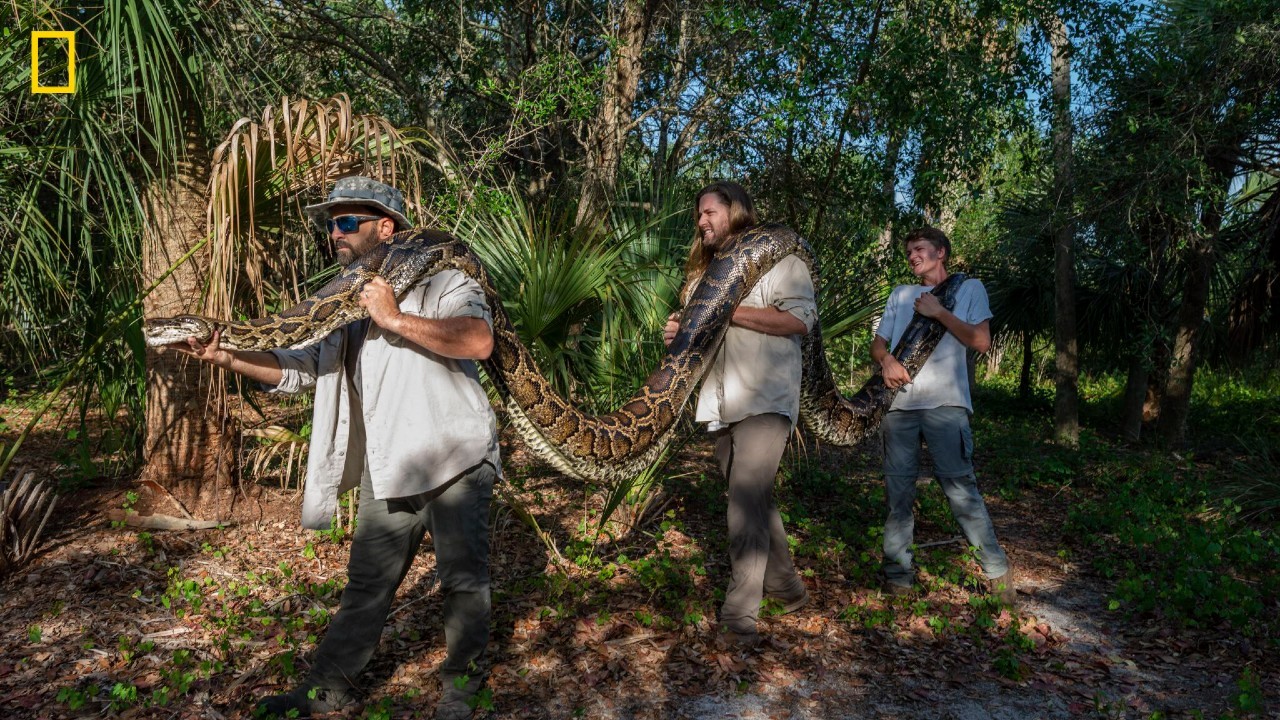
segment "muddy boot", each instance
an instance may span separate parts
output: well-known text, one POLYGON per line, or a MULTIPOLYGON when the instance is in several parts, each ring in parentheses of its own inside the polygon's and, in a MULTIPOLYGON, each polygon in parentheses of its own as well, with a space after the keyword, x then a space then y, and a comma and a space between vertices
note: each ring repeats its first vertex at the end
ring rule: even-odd
POLYGON ((260 701, 254 708, 253 718, 308 718, 315 714, 322 714, 332 712, 354 704, 355 698, 349 691, 307 686, 298 687, 287 693, 268 697, 260 701))
POLYGON ((987 590, 988 594, 995 596, 1001 604, 1011 609, 1015 608, 1017 603, 1016 589, 1014 583, 1014 573, 1011 566, 1003 575, 986 581, 987 590))

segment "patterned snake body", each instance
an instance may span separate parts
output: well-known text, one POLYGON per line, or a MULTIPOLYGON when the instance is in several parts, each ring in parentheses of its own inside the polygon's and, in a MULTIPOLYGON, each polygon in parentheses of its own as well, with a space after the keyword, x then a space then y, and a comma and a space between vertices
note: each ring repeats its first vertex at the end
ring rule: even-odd
MULTIPOLYGON (((278 314, 247 321, 222 321, 191 315, 149 320, 143 328, 149 345, 160 346, 194 337, 207 340, 219 329, 224 348, 247 350, 306 347, 346 324, 368 315, 357 300, 362 285, 376 275, 383 276, 399 296, 422 278, 453 267, 478 281, 492 310, 495 348, 483 365, 502 398, 512 420, 532 449, 557 469, 574 477, 606 482, 632 478, 655 460, 669 441, 681 411, 718 350, 736 305, 763 275, 789 253, 799 255, 814 273, 814 257, 808 245, 796 232, 779 225, 763 225, 746 232, 732 247, 716 253, 682 313, 679 329, 656 370, 620 409, 600 416, 586 415, 557 394, 539 371, 532 355, 520 340, 482 263, 465 243, 444 232, 420 229, 402 232, 357 260, 310 298, 278 314)), ((838 445, 856 445, 874 430, 895 396, 877 373, 851 398, 841 396, 825 358, 819 322, 803 340, 804 367, 801 394, 801 415, 806 425, 819 439, 838 445)), ((945 332, 940 323, 916 314, 893 353, 914 377, 945 332)), ((955 274, 932 291, 950 308, 964 275, 955 274)))

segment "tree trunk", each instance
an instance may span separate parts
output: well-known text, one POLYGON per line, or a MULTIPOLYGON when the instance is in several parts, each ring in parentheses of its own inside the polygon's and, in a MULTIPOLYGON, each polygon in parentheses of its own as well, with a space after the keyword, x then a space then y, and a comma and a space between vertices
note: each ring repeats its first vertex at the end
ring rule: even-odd
MULTIPOLYGON (((146 436, 143 450, 145 464, 140 478, 157 482, 189 505, 200 505, 204 494, 217 489, 219 481, 230 479, 232 442, 205 410, 210 387, 200 363, 172 351, 160 353, 148 347, 146 357, 146 436)), ((187 120, 186 151, 167 175, 155 178, 142 193, 146 220, 143 232, 142 286, 150 286, 206 236, 210 155, 196 128, 196 120, 187 120)), ((207 247, 180 266, 144 300, 145 317, 169 316, 200 309, 209 254, 207 247)))
MULTIPOLYGON (((850 133, 850 126, 855 116, 861 114, 861 110, 854 102, 856 90, 864 84, 870 69, 872 58, 876 55, 880 26, 884 11, 884 2, 881 0, 877 5, 865 49, 853 82, 845 91, 849 95, 839 123, 836 128, 835 147, 829 160, 826 176, 820 191, 830 193, 835 185, 835 177, 841 163, 846 135, 850 133)), ((811 237, 820 236, 827 206, 834 201, 833 195, 827 195, 825 200, 818 203, 816 215, 811 232, 811 237)))
POLYGON ((1211 241, 1203 236, 1192 243, 1186 252, 1187 274, 1183 288, 1183 296, 1179 311, 1171 358, 1162 396, 1158 427, 1161 438, 1167 445, 1177 445, 1184 442, 1196 361, 1196 349, 1207 303, 1213 263, 1211 241))
POLYGON ((900 156, 902 135, 897 131, 891 130, 886 141, 886 151, 885 170, 880 188, 886 214, 886 218, 878 239, 877 249, 880 257, 887 261, 893 260, 893 224, 896 213, 896 172, 900 156))
POLYGON ((1197 347, 1207 305, 1214 264, 1216 235, 1221 226, 1226 202, 1228 184, 1233 173, 1237 148, 1231 149, 1220 148, 1210 161, 1212 190, 1218 196, 1206 199, 1199 229, 1194 231, 1184 255, 1187 268, 1168 373, 1164 383, 1158 427, 1161 438, 1168 446, 1184 443, 1197 358, 1197 347))
POLYGON ((1031 374, 1033 359, 1033 336, 1031 332, 1025 330, 1022 334, 1022 360, 1019 383, 1019 397, 1023 400, 1028 400, 1032 397, 1031 374))
POLYGON ((1070 447, 1077 447, 1079 440, 1078 407, 1078 344, 1075 306, 1074 271, 1073 132, 1070 110, 1071 81, 1070 74, 1071 46, 1062 17, 1054 15, 1047 22, 1052 49, 1053 149, 1055 168, 1054 186, 1055 206, 1055 442, 1070 447))
POLYGON ((669 143, 668 138, 671 123, 670 116, 662 115, 658 122, 658 143, 654 153, 650 168, 652 185, 654 188, 663 187, 666 181, 667 159, 669 151, 668 147, 669 143))
POLYGON ((1147 397, 1149 371, 1142 355, 1136 352, 1130 358, 1123 404, 1123 417, 1121 433, 1124 440, 1134 443, 1140 441, 1144 417, 1144 407, 1147 397))
POLYGON ((576 219, 577 227, 587 227, 601 222, 607 214, 607 203, 614 190, 627 134, 632 122, 631 111, 637 94, 641 71, 641 54, 652 27, 655 14, 663 0, 625 0, 615 36, 617 43, 613 51, 614 61, 606 79, 600 107, 589 134, 586 166, 576 219))

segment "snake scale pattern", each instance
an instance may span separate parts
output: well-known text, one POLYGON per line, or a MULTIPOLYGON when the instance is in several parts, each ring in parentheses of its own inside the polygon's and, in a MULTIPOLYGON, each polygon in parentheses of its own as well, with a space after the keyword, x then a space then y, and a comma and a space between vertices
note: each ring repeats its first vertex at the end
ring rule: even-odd
MULTIPOLYGON (((358 302, 359 291, 370 278, 381 274, 399 296, 424 277, 452 267, 478 281, 493 313, 495 349, 483 367, 502 398, 510 417, 530 447, 558 470, 578 478, 607 483, 636 476, 659 456, 677 427, 678 416, 718 350, 735 307, 761 276, 787 255, 796 254, 808 265, 818 288, 813 254, 806 241, 791 229, 778 225, 762 225, 746 232, 729 248, 716 253, 681 315, 680 328, 656 370, 621 408, 603 415, 586 415, 557 394, 549 385, 511 323, 481 261, 465 243, 441 230, 419 229, 401 232, 358 259, 311 297, 282 312, 247 321, 223 321, 192 315, 147 320, 143 330, 149 345, 160 346, 195 337, 206 341, 219 329, 224 348, 247 350, 306 347, 334 330, 368 315, 358 302)), ((874 431, 896 394, 876 374, 849 399, 840 395, 824 353, 819 322, 803 339, 802 418, 807 428, 822 441, 844 446, 857 444, 874 431)), ((914 377, 946 331, 941 324, 916 314, 893 352, 914 377)), ((964 275, 955 273, 932 291, 950 309, 964 275)))

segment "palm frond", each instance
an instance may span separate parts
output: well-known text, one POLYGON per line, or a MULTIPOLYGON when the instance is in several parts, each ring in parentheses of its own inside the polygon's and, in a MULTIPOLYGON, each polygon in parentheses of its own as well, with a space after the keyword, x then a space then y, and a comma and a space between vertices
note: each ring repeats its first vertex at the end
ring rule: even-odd
POLYGON ((418 218, 424 215, 417 154, 399 130, 381 116, 354 114, 349 98, 343 95, 318 101, 283 98, 279 104, 265 107, 258 122, 241 117, 214 151, 208 220, 213 239, 209 293, 205 311, 214 316, 231 317, 236 311, 256 313, 269 309, 271 304, 286 305, 299 301, 309 290, 308 278, 315 275, 324 258, 315 248, 314 231, 302 221, 302 205, 322 199, 326 190, 340 177, 357 173, 370 175, 398 186, 418 218), (253 299, 252 307, 244 307, 238 302, 247 295, 253 299))
POLYGON ((599 318, 607 298, 618 297, 623 277, 621 258, 624 245, 600 237, 596 231, 575 229, 566 207, 539 210, 529 207, 515 192, 507 192, 505 205, 509 211, 480 208, 465 217, 459 231, 486 263, 497 292, 523 341, 531 348, 543 371, 556 389, 570 398, 581 394, 581 388, 589 387, 600 373, 600 359, 593 350, 599 339, 599 318))

